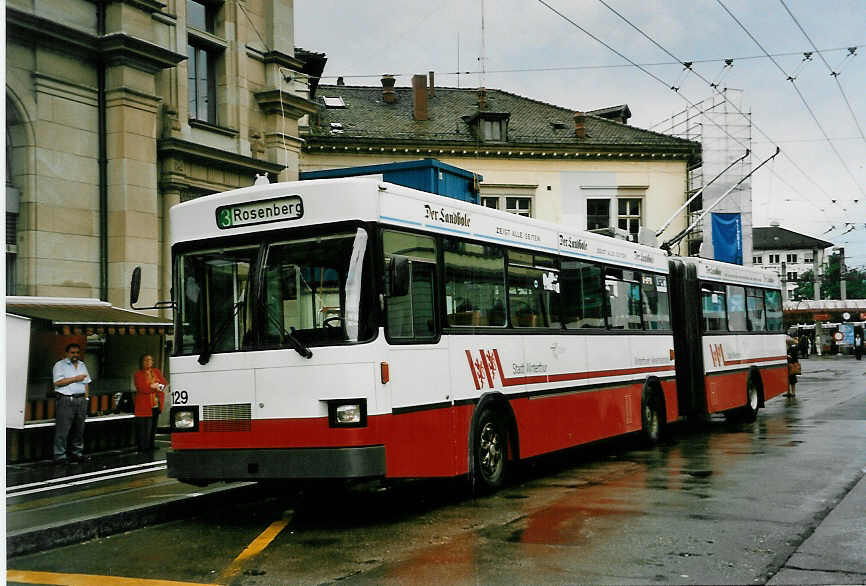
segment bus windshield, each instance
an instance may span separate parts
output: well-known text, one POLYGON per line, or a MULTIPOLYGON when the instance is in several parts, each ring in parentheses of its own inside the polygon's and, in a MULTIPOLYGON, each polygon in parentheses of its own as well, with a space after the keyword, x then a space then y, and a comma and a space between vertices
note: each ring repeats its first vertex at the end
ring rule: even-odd
POLYGON ((188 252, 180 256, 178 264, 178 285, 180 289, 177 326, 178 353, 183 355, 274 348, 291 348, 361 341, 372 338, 373 327, 366 318, 370 312, 370 274, 363 274, 368 232, 359 228, 355 230, 269 243, 263 247, 256 245, 188 252))

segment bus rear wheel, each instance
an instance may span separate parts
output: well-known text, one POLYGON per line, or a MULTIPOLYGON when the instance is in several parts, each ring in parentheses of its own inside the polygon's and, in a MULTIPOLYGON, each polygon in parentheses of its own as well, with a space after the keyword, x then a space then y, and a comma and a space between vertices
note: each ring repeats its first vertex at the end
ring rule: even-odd
POLYGON ((505 483, 507 467, 507 436, 502 418, 493 410, 485 409, 480 415, 476 424, 473 449, 473 470, 475 487, 482 492, 490 492, 498 489, 505 483))
POLYGON ((662 438, 663 434, 665 419, 663 404, 657 392, 652 392, 647 394, 642 407, 642 434, 644 443, 649 447, 657 445, 662 438))
POLYGON ((725 412, 725 416, 726 420, 732 423, 749 423, 754 422, 757 418, 760 402, 758 387, 751 378, 747 381, 746 394, 746 402, 744 406, 725 412))
POLYGON ((759 396, 757 387, 751 379, 750 379, 747 385, 746 394, 746 404, 742 409, 742 420, 748 423, 753 422, 757 419, 757 415, 759 408, 759 396))

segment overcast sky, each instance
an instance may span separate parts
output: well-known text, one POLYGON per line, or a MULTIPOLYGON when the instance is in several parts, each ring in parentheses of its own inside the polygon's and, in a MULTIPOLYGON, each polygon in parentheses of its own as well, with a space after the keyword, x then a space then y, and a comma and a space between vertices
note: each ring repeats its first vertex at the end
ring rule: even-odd
MULTIPOLYGON (((866 266, 866 83, 866 0, 733 0, 604 0, 543 0, 552 7, 666 83, 660 83, 608 49, 537 0, 484 0, 486 65, 485 85, 576 110, 587 110, 627 103, 632 113, 631 125, 647 129, 713 94, 709 84, 687 71, 670 57, 609 9, 609 5, 681 61, 694 61, 694 70, 721 87, 743 90, 743 111, 752 111, 753 165, 771 154, 777 143, 785 153, 755 175, 752 185, 754 225, 761 226, 777 218, 783 227, 845 245, 849 265, 866 266), (786 5, 834 71, 856 117, 859 129, 833 76, 786 10, 786 5), (798 95, 797 88, 830 139, 829 143, 798 95), (845 222, 856 222, 856 230, 844 235, 845 222), (726 6, 762 47, 724 10, 726 6), (805 51, 813 52, 812 61, 802 61, 805 51), (734 58, 732 67, 724 68, 724 58, 734 58), (855 57, 845 48, 858 46, 855 57), (763 52, 773 55, 779 68, 763 52), (793 86, 785 74, 796 77, 793 86)), ((325 83, 333 83, 339 75, 350 85, 378 85, 380 73, 398 74, 398 85, 411 86, 411 74, 435 70, 437 86, 476 87, 482 82, 479 73, 458 75, 454 72, 480 71, 482 0, 452 0, 417 2, 402 0, 295 0, 295 45, 328 55, 325 83)))

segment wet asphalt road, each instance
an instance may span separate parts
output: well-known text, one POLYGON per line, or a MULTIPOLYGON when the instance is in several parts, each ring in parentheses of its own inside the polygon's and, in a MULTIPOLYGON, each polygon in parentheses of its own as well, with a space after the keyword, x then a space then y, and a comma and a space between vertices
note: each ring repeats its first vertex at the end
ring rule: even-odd
POLYGON ((813 582, 864 583, 866 574, 834 573, 832 552, 813 552, 808 562, 816 567, 802 567, 805 557, 793 556, 863 476, 866 465, 866 361, 838 358, 805 360, 797 399, 777 398, 769 402, 754 424, 729 425, 716 418, 704 429, 675 425, 671 440, 653 449, 642 449, 629 437, 536 460, 522 467, 517 479, 498 494, 472 500, 461 481, 416 481, 342 488, 315 487, 300 494, 292 487, 261 494, 261 499, 220 510, 203 511, 195 519, 169 523, 7 561, 10 569, 207 583, 260 584, 291 583, 633 583, 668 584, 813 582))

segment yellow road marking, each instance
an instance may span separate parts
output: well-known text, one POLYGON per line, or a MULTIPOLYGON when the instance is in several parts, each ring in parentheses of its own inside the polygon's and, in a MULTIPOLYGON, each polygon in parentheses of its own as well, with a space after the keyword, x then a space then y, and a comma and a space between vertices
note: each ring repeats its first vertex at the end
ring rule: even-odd
POLYGON ((15 582, 61 586, 180 586, 201 585, 201 583, 185 582, 166 580, 83 574, 75 574, 7 569, 7 582, 15 582))
POLYGON ((226 584, 232 580, 241 570, 244 562, 263 551, 290 522, 292 518, 288 517, 280 520, 273 523, 246 547, 219 576, 214 583, 219 584, 226 584))

